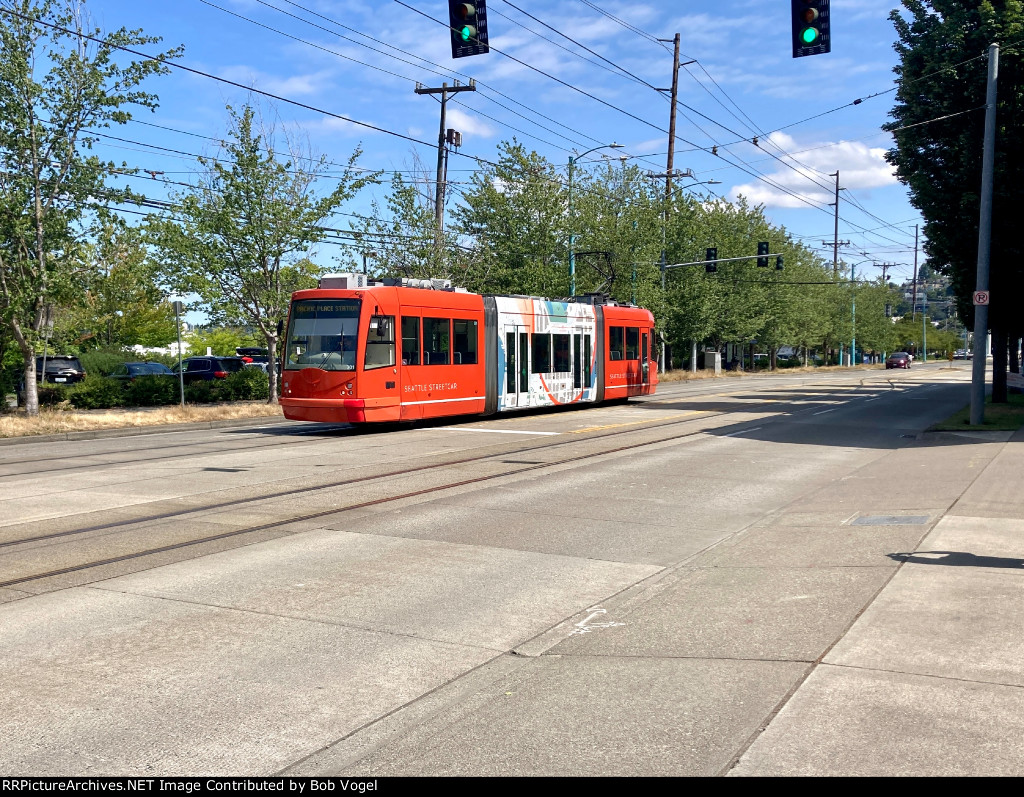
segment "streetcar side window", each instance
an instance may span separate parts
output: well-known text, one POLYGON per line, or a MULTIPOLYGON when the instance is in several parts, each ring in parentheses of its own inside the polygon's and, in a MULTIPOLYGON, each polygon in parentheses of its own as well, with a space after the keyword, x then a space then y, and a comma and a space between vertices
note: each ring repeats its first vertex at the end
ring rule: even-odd
POLYGON ((571 369, 570 357, 571 343, 571 336, 567 334, 552 334, 554 373, 568 373, 571 369))
POLYGON ((516 343, 516 336, 514 332, 508 332, 506 335, 506 392, 510 394, 516 393, 516 353, 515 349, 516 343))
POLYGON ((395 325, 393 316, 373 315, 370 319, 365 349, 364 362, 364 370, 370 370, 395 365, 395 325))
POLYGON ((528 359, 528 349, 529 335, 525 332, 519 332, 519 392, 528 392, 529 388, 528 359))
POLYGON ((478 324, 477 320, 468 320, 454 319, 453 324, 453 360, 455 364, 477 364, 478 324))
POLYGON ((424 343, 425 347, 424 354, 424 365, 448 364, 450 360, 449 354, 450 348, 450 319, 424 318, 423 323, 424 343))
POLYGON ((401 337, 402 351, 402 365, 420 365, 420 317, 403 316, 401 321, 402 327, 401 337))
POLYGON ((539 374, 547 373, 551 372, 551 336, 548 334, 534 334, 532 338, 532 373, 539 374))
POLYGON ((584 377, 584 387, 588 387, 591 385, 592 373, 592 362, 591 335, 585 335, 583 347, 584 349, 583 357, 584 377))
POLYGON ((622 360, 624 353, 624 327, 609 327, 609 338, 608 351, 610 360, 622 360))
POLYGON ((639 357, 639 328, 626 328, 626 360, 637 360, 639 357))
POLYGON ((582 340, 583 336, 577 334, 573 339, 573 384, 574 388, 580 388, 582 383, 582 374, 581 351, 582 340))

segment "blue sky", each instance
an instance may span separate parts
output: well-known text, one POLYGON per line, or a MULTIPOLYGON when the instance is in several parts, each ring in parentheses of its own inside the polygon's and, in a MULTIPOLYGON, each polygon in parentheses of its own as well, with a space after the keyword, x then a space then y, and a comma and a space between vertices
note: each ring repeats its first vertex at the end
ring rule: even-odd
MULTIPOLYGON (((413 93, 417 82, 430 87, 475 78, 479 90, 460 94, 448 104, 448 125, 463 132, 462 154, 494 159, 498 142, 514 137, 562 167, 572 154, 615 141, 625 147, 595 151, 586 160, 627 155, 645 169, 664 172, 669 108, 666 95, 651 88, 671 85, 671 46, 653 40, 681 34, 681 68, 675 167, 692 170, 696 181, 721 181, 693 187, 731 199, 740 194, 765 207, 768 218, 831 260, 833 173, 839 169, 842 186, 839 231, 843 256, 873 278, 870 261, 896 263, 889 279, 909 279, 914 259, 914 225, 921 220, 881 155, 893 140, 880 130, 893 103, 894 30, 888 16, 896 0, 832 0, 832 53, 792 59, 787 0, 719 0, 715 3, 602 0, 487 0, 492 53, 452 61, 445 27, 433 20, 447 20, 447 0, 293 0, 178 0, 174 3, 131 0, 88 0, 86 7, 94 23, 108 31, 123 25, 163 37, 161 48, 184 44, 184 66, 317 108, 274 103, 282 125, 305 134, 316 151, 342 164, 357 145, 363 148, 360 166, 388 171, 415 169, 417 159, 431 171, 436 158, 438 100, 413 93), (345 120, 354 120, 427 143, 419 144, 345 120)), ((131 178, 132 187, 158 199, 167 196, 169 180, 187 182, 197 167, 194 157, 178 153, 213 154, 228 124, 224 105, 245 102, 246 90, 178 69, 148 85, 160 98, 160 109, 109 133, 129 141, 103 140, 99 153, 141 169, 165 173, 155 179, 131 178)), ((452 155, 448 178, 456 184, 469 178, 473 160, 452 155)), ((372 190, 343 210, 352 213, 366 212, 372 190)), ((341 215, 331 223, 342 229, 355 220, 341 215)))

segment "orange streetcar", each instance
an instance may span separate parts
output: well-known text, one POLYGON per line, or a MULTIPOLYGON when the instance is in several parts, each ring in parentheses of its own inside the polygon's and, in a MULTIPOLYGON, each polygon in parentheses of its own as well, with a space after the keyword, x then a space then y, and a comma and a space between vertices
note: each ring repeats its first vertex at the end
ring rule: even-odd
POLYGON ((282 356, 280 403, 288 419, 335 423, 393 422, 459 415, 484 415, 530 408, 602 401, 654 393, 658 370, 653 359, 653 315, 645 309, 617 303, 597 294, 556 302, 536 297, 482 295, 451 288, 449 281, 404 279, 370 283, 362 274, 325 275, 318 288, 293 293, 282 356))

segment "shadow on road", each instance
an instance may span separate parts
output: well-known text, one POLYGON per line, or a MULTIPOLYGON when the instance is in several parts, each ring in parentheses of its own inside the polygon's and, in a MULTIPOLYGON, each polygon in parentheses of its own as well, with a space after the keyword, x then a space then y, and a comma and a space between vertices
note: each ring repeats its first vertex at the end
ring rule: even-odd
POLYGON ((1003 557, 979 556, 968 552, 946 551, 918 551, 909 553, 891 553, 886 555, 895 561, 918 564, 971 567, 1002 568, 1000 569, 1024 568, 1024 559, 1003 557))

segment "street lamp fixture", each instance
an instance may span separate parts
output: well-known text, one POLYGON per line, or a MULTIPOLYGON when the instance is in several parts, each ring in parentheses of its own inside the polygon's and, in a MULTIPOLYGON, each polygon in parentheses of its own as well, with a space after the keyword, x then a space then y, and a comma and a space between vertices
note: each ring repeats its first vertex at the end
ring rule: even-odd
POLYGON ((575 255, 574 248, 575 238, 573 230, 574 225, 573 208, 573 186, 574 164, 581 158, 600 149, 609 148, 615 149, 624 147, 624 145, 613 142, 605 145, 600 145, 575 156, 570 156, 568 163, 568 211, 570 231, 569 236, 569 261, 570 295, 575 297, 576 293, 575 266, 575 255))

